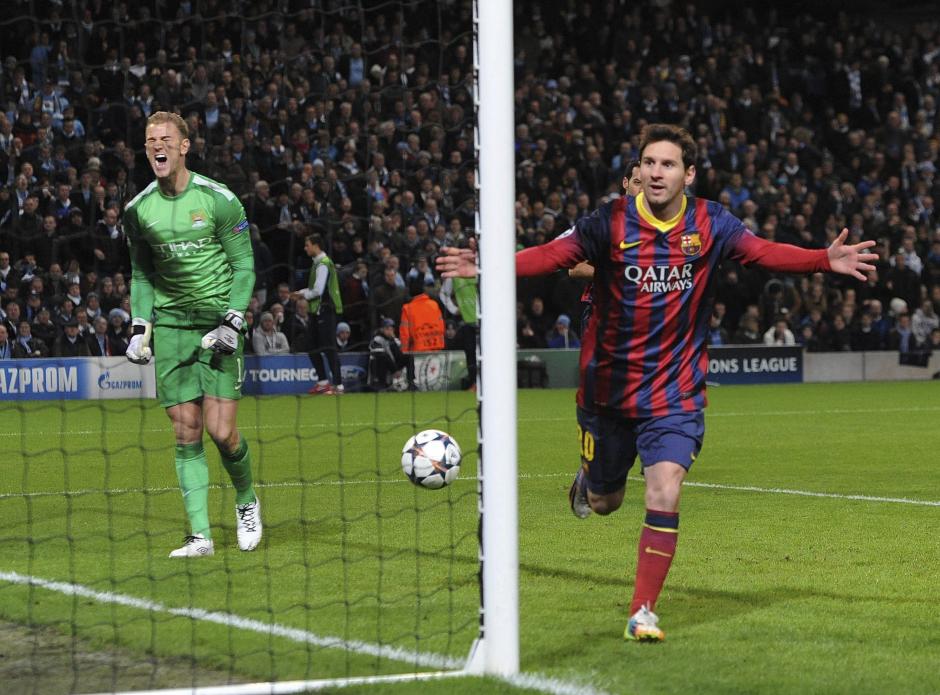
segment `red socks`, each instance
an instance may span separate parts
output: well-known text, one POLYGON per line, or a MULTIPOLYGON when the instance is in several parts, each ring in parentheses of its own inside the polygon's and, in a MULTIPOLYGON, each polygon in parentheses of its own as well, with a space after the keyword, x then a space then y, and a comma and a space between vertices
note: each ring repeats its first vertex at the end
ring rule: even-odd
POLYGON ((647 509, 646 518, 639 542, 635 589, 630 608, 630 616, 646 603, 653 610, 669 570, 677 546, 679 513, 657 511, 647 509))

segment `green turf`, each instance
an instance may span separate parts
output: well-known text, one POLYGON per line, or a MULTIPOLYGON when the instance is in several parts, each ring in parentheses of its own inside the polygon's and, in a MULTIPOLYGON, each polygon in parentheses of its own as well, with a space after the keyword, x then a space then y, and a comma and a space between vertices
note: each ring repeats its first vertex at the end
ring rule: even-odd
MULTIPOLYGON (((684 489, 679 551, 658 609, 668 640, 662 645, 627 644, 621 638, 630 594, 642 505, 642 482, 631 478, 623 509, 610 517, 578 521, 567 510, 566 490, 578 462, 572 391, 525 391, 519 393, 521 658, 523 671, 616 693, 784 693, 937 692, 940 688, 937 588, 940 542, 937 506, 784 494, 779 489, 935 501, 940 384, 927 382, 712 388, 705 446, 684 489)), ((335 637, 463 658, 477 631, 476 415, 471 394, 447 394, 244 399, 239 424, 252 445, 266 525, 265 542, 251 555, 234 549, 233 497, 213 448, 208 445, 214 484, 210 502, 218 553, 212 560, 177 563, 164 557, 185 532, 166 417, 157 406, 132 402, 1 405, 0 569, 146 599, 167 606, 213 610, 335 637), (413 431, 430 426, 448 430, 463 444, 465 459, 459 483, 443 491, 419 490, 403 480, 398 461, 400 446, 413 431)), ((407 672, 409 664, 169 615, 0 582, 0 618, 55 626, 105 650, 114 642, 144 658, 180 656, 240 679, 297 679, 407 672)), ((504 683, 466 679, 430 683, 358 687, 343 692, 502 692, 504 683)))

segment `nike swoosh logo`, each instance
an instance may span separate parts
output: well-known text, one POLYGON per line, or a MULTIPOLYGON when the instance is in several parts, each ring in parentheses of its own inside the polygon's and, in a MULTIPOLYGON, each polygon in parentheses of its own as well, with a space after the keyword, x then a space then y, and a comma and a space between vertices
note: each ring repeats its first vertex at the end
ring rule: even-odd
POLYGON ((645 552, 649 554, 659 555, 660 556, 670 558, 672 557, 672 555, 652 548, 648 546, 645 548, 645 552))
POLYGON ((638 246, 642 243, 641 241, 629 242, 621 241, 619 247, 622 250, 627 250, 638 246))

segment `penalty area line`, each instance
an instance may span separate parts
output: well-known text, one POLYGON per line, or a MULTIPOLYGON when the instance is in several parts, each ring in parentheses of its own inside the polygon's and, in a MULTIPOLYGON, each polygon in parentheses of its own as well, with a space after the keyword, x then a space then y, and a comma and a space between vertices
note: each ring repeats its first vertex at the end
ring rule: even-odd
MULTIPOLYGON (((35 587, 69 596, 87 599, 100 603, 186 618, 285 639, 324 648, 337 649, 363 655, 387 659, 423 668, 450 669, 444 672, 402 674, 359 678, 285 682, 280 684, 285 689, 271 688, 277 684, 268 683, 204 687, 150 691, 155 695, 242 695, 281 693, 296 693, 327 688, 395 680, 400 681, 419 680, 476 675, 465 671, 466 660, 435 653, 316 634, 309 631, 272 622, 266 622, 229 613, 190 607, 172 607, 159 602, 109 591, 100 591, 81 584, 57 581, 13 572, 0 571, 0 580, 15 585, 35 587)), ((568 682, 535 673, 520 673, 506 676, 491 676, 515 687, 534 689, 550 695, 607 695, 591 686, 568 682)))

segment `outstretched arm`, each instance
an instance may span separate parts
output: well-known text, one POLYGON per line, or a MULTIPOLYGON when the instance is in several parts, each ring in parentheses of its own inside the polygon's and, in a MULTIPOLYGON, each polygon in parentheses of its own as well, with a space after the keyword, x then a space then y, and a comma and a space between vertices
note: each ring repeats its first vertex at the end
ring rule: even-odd
POLYGON ((862 272, 874 268, 866 262, 878 259, 877 254, 862 252, 876 244, 871 240, 848 246, 844 242, 849 232, 845 228, 828 249, 811 250, 787 244, 771 242, 747 232, 739 237, 729 257, 744 263, 755 263, 767 269, 782 272, 833 272, 850 275, 859 279, 866 279, 862 272))
MULTIPOLYGON (((547 274, 563 268, 571 268, 584 259, 584 254, 577 238, 569 233, 561 236, 546 244, 522 250, 515 254, 516 275, 520 277, 527 277, 547 274)), ((471 278, 477 276, 476 259, 476 251, 472 249, 443 248, 441 253, 436 260, 436 267, 443 277, 462 277, 471 278)))

